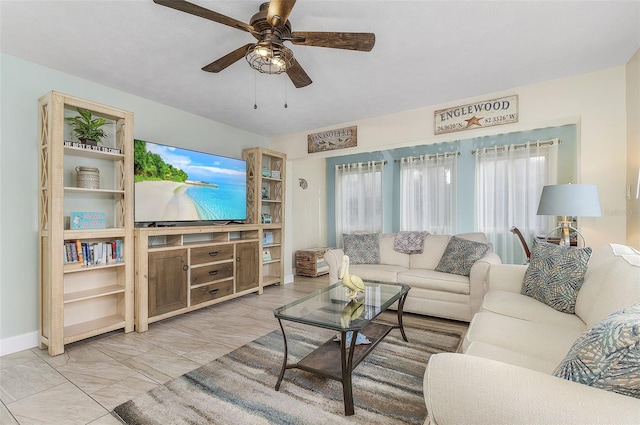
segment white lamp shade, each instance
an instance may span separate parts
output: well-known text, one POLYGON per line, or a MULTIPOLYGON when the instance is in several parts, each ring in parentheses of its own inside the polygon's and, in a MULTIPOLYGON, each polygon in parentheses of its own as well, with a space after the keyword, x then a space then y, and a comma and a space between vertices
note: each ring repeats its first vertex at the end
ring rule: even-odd
POLYGON ((597 186, 586 184, 563 184, 559 185, 550 185, 544 186, 540 199, 537 215, 568 216, 597 217, 602 216, 597 186))

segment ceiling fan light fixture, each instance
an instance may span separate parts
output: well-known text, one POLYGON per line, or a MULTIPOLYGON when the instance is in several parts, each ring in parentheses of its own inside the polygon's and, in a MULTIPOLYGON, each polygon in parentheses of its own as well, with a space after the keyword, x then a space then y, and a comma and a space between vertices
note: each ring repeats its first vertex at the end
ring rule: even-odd
POLYGON ((293 64, 293 56, 291 50, 277 43, 271 42, 259 42, 249 47, 245 56, 246 59, 252 68, 262 73, 273 74, 279 74, 284 72, 293 64))

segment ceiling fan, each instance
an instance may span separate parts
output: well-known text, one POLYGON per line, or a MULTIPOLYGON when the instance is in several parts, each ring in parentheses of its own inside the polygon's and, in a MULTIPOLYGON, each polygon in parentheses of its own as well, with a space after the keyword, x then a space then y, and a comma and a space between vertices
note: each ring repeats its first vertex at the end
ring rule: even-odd
POLYGON ((294 57, 292 51, 283 44, 286 40, 294 44, 370 52, 375 43, 375 33, 327 32, 294 32, 288 19, 296 0, 272 0, 261 5, 258 12, 252 16, 249 24, 234 19, 184 0, 153 0, 158 4, 220 23, 238 29, 248 32, 256 38, 258 42, 247 44, 233 51, 202 68, 205 71, 217 73, 244 57, 254 69, 263 73, 276 74, 285 72, 297 88, 304 87, 313 82, 299 63, 294 57))

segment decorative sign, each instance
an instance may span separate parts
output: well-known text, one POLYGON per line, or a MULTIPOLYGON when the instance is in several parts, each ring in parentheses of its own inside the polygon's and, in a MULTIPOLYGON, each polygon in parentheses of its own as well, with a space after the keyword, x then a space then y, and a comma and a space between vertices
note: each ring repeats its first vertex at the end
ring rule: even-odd
POLYGON ((308 153, 312 153, 357 146, 357 126, 353 126, 340 129, 332 130, 308 135, 308 153))
POLYGON ((71 230, 96 229, 103 229, 106 227, 105 212, 71 212, 70 221, 70 226, 71 230))
POLYGON ((116 148, 101 146, 91 146, 80 142, 76 142, 64 140, 64 146, 78 148, 100 152, 103 152, 117 154, 121 154, 121 150, 116 148))
POLYGON ((452 108, 435 111, 434 116, 434 135, 443 134, 483 127, 487 127, 517 122, 519 117, 518 112, 518 96, 514 95, 506 97, 473 103, 452 108))

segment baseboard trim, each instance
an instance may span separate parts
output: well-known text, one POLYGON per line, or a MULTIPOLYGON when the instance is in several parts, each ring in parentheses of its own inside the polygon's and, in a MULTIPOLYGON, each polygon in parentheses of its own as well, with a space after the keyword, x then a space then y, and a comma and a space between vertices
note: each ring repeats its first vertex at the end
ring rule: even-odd
POLYGON ((32 332, 7 338, 0 340, 0 356, 11 354, 24 350, 34 348, 38 346, 38 338, 39 332, 37 331, 32 332))
MULTIPOLYGON (((0 356, 11 354, 24 350, 34 348, 38 346, 38 331, 32 332, 7 338, 0 340, 0 356)), ((284 276, 284 284, 294 283, 294 274, 289 274, 284 276)))

